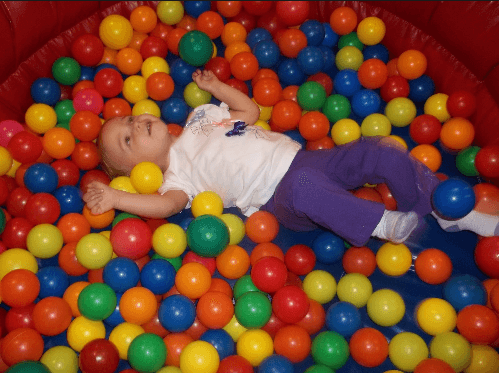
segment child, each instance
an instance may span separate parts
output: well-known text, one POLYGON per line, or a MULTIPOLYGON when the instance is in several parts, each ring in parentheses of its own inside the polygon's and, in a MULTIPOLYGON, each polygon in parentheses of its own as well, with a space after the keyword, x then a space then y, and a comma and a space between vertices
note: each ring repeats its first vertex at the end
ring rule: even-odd
MULTIPOLYGON (((238 206, 247 217, 260 209, 271 212, 287 228, 300 231, 314 230, 319 226, 329 229, 355 246, 362 246, 373 236, 396 243, 404 242, 416 227, 420 217, 432 212, 431 195, 439 180, 432 172, 391 139, 382 137, 368 137, 324 151, 300 151, 300 145, 285 135, 265 130, 258 126, 245 126, 255 123, 259 116, 259 109, 248 96, 218 80, 212 72, 197 70, 192 76, 199 88, 209 92, 223 103, 219 106, 207 104, 197 107, 189 117, 182 134, 178 137, 171 135, 163 121, 151 115, 128 116, 110 119, 103 126, 98 142, 104 170, 112 177, 129 174, 136 164, 147 161, 157 164, 164 174, 164 182, 155 195, 133 194, 117 190, 98 182, 91 182, 83 198, 92 213, 101 214, 113 208, 142 216, 154 218, 166 218, 190 207, 192 199, 199 193, 208 190, 216 192, 222 199, 225 207, 238 206), (386 183, 397 202, 399 211, 387 211, 382 204, 358 198, 348 191, 366 184, 386 183)), ((443 228, 470 229, 483 236, 498 235, 498 217, 484 224, 470 226, 466 221, 448 222, 435 215, 443 228)))

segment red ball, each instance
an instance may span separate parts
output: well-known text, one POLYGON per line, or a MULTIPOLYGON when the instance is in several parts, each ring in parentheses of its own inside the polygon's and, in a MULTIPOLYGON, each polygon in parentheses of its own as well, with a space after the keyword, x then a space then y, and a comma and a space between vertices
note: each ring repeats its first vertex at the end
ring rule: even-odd
POLYGON ((476 110, 476 98, 471 92, 462 90, 451 93, 448 98, 446 103, 448 112, 453 117, 460 117, 467 118, 471 116, 476 110))
POLYGON ((232 79, 228 79, 225 83, 231 87, 237 89, 246 95, 250 94, 249 93, 249 90, 247 85, 242 80, 234 78, 230 78, 232 79))
POLYGON ((230 62, 230 66, 231 72, 234 77, 243 81, 251 80, 257 73, 259 69, 258 59, 250 52, 240 52, 233 57, 230 62))
POLYGON ((152 74, 147 78, 146 83, 146 89, 148 94, 151 99, 158 101, 163 101, 169 98, 172 94, 174 90, 174 82, 170 75, 164 72, 159 71, 152 74))
POLYGON ((245 10, 243 8, 237 15, 229 19, 228 18, 228 22, 236 22, 241 24, 245 29, 247 33, 248 33, 255 28, 256 24, 256 17, 245 10))
POLYGON ((220 363, 217 373, 253 373, 254 371, 253 366, 244 357, 237 355, 231 355, 223 359, 220 363))
POLYGON ((32 317, 35 304, 33 303, 27 304, 29 305, 18 307, 12 307, 7 313, 5 317, 5 327, 7 332, 11 332, 17 329, 22 328, 29 328, 34 329, 33 317, 32 317))
POLYGON ((101 120, 98 115, 90 111, 84 110, 86 111, 80 111, 74 114, 71 119, 69 125, 70 125, 70 129, 75 138, 81 141, 92 141, 98 137, 101 127, 102 127, 101 120))
POLYGON ((321 72, 310 76, 307 80, 308 81, 313 81, 317 82, 322 85, 325 89, 327 95, 328 97, 331 93, 333 89, 333 82, 331 78, 326 74, 321 72))
POLYGON ((33 320, 35 329, 42 335, 51 336, 57 335, 65 331, 71 323, 72 317, 72 310, 68 303, 60 297, 51 296, 41 299, 35 306, 33 313, 33 320))
POLYGON ((330 136, 326 136, 321 139, 314 141, 307 141, 306 148, 306 150, 315 150, 330 149, 334 147, 334 143, 331 137, 330 136))
POLYGON ((306 315, 310 307, 309 299, 303 290, 296 286, 286 286, 276 291, 275 295, 273 296, 272 305, 273 311, 277 317, 281 319, 283 322, 291 324, 296 323, 303 319, 306 315))
POLYGON ((199 263, 205 266, 209 271, 212 276, 215 272, 216 268, 216 259, 212 257, 202 257, 199 255, 191 251, 188 251, 183 258, 182 263, 182 265, 193 262, 199 263))
POLYGON ((394 211, 392 210, 397 210, 397 202, 393 196, 387 185, 384 183, 379 183, 375 188, 375 189, 381 196, 386 209, 389 210, 394 211))
POLYGON ((40 137, 30 132, 26 131, 20 131, 13 136, 9 141, 7 148, 15 160, 21 163, 30 163, 35 162, 39 158, 42 153, 43 147, 40 137))
POLYGON ((36 193, 29 198, 26 204, 26 217, 33 225, 44 224, 54 224, 59 217, 61 210, 59 202, 52 194, 48 193, 36 193))
POLYGON ((231 71, 229 61, 222 57, 217 56, 210 59, 205 65, 205 69, 214 73, 214 74, 220 81, 225 82, 231 77, 231 71))
POLYGON ((88 33, 80 36, 74 41, 71 47, 72 57, 81 65, 91 67, 96 66, 101 60, 104 54, 104 45, 100 38, 93 34, 88 33))
POLYGON ((10 192, 8 186, 7 182, 5 177, 0 177, 0 205, 4 205, 7 199, 10 192))
POLYGON ((253 242, 257 243, 261 243, 270 242, 277 237, 279 230, 279 224, 277 219, 272 213, 262 210, 254 213, 249 217, 247 219, 245 223, 245 230, 246 234, 253 242))
POLYGON ((310 306, 308 311, 304 318, 295 324, 302 327, 311 335, 318 333, 323 327, 325 323, 326 314, 323 305, 316 301, 311 299, 309 299, 310 306))
POLYGON ((313 250, 309 247, 305 245, 301 244, 297 244, 290 247, 286 252, 284 260, 288 270, 297 275, 305 275, 312 271, 316 263, 316 257, 313 250))
POLYGON ((154 36, 148 36, 142 43, 140 49, 140 53, 144 60, 152 56, 157 56, 162 58, 166 58, 168 51, 168 44, 162 39, 158 37, 154 36))
POLYGON ((346 250, 343 256, 342 261, 343 267, 346 273, 360 273, 368 277, 372 275, 376 268, 376 257, 373 251, 369 248, 365 246, 357 247, 353 246, 346 250))
POLYGON ((410 123, 409 130, 410 137, 418 144, 432 144, 438 140, 440 136, 441 128, 442 127, 441 123, 435 116, 427 114, 423 114, 418 116, 410 123))
POLYGON ((273 293, 275 292, 284 286, 287 280, 287 276, 288 272, 285 263, 276 257, 263 257, 257 261, 251 270, 251 279, 255 286, 260 290, 267 293, 273 293))
POLYGON ((99 163, 101 158, 97 146, 93 142, 89 141, 81 141, 76 145, 74 150, 71 155, 71 160, 82 170, 91 170, 97 167, 99 163))
POLYGON ((489 145, 480 149, 476 156, 474 164, 477 170, 481 176, 487 179, 498 178, 499 174, 499 145, 489 145))
POLYGON ((381 332, 373 328, 367 327, 357 330, 351 337, 349 343, 350 354, 355 361, 362 366, 371 368, 379 366, 385 361, 388 356, 389 350, 389 346, 386 337, 381 332))
POLYGON ((26 241, 28 233, 32 229, 34 225, 30 221, 24 217, 15 217, 6 222, 4 230, 2 234, 2 240, 7 248, 19 248, 26 249, 27 247, 26 241))
POLYGON ((103 97, 110 98, 114 97, 121 93, 123 88, 123 78, 121 74, 116 70, 111 68, 104 68, 95 74, 94 79, 94 84, 95 88, 103 97))
POLYGON ((257 21, 257 27, 265 29, 270 32, 273 38, 279 30, 283 30, 286 28, 286 24, 282 22, 280 18, 274 9, 272 9, 260 17, 257 21))
POLYGON ((415 262, 415 272, 420 279, 426 283, 434 285, 444 283, 452 274, 453 267, 450 257, 444 252, 434 248, 430 248, 419 253, 415 262))
POLYGON ((460 334, 473 344, 488 345, 494 342, 498 339, 499 325, 498 315, 492 310, 484 305, 474 304, 462 308, 457 316, 457 328, 460 334))
POLYGON ((271 9, 273 5, 273 1, 243 1, 242 4, 243 8, 249 13, 255 16, 261 16, 265 14, 271 9))
POLYGON ((306 359, 310 352, 311 346, 311 337, 304 328, 296 325, 289 325, 277 331, 274 341, 274 347, 276 354, 284 356, 293 363, 299 363, 306 359))
POLYGON ((98 181, 108 186, 111 181, 109 177, 104 171, 98 170, 88 170, 82 177, 79 184, 80 190, 84 193, 86 193, 89 182, 90 183, 94 181, 98 181))
POLYGON ((303 138, 308 141, 316 141, 321 139, 327 136, 330 131, 330 123, 328 119, 324 114, 317 111, 312 111, 305 114, 300 118, 298 126, 299 131, 303 138))
POLYGON ((479 269, 486 275, 491 278, 499 279, 499 239, 498 235, 493 237, 485 237, 480 240, 475 247, 474 256, 475 261, 479 269))
POLYGON ((393 75, 388 77, 384 84, 380 88, 380 92, 381 98, 386 102, 390 102, 393 98, 404 97, 408 97, 410 90, 409 84, 407 80, 401 76, 397 75, 393 75))
POLYGON ((290 100, 283 100, 276 103, 272 111, 271 120, 275 126, 279 128, 284 131, 296 129, 299 124, 300 120, 302 116, 302 110, 298 103, 294 101, 290 100))
POLYGON ((263 78, 258 80, 255 84, 253 88, 253 96, 256 102, 260 105, 266 107, 274 106, 280 99, 282 92, 282 88, 279 82, 274 79, 270 78, 263 78))
POLYGON ((85 110, 89 110, 98 115, 100 114, 103 108, 104 102, 102 95, 94 88, 85 88, 75 93, 73 100, 73 106, 76 112, 85 110))
POLYGON ((126 257, 134 260, 146 256, 151 248, 152 232, 147 223, 140 219, 136 218, 126 218, 115 225, 111 230, 110 239, 114 252, 120 257, 126 257))
POLYGON ((10 307, 22 307, 31 304, 38 297, 40 288, 40 283, 37 276, 31 271, 24 269, 15 269, 4 276, 0 282, 2 297, 2 301, 10 307))
POLYGON ((25 217, 25 210, 26 204, 29 198, 32 194, 27 188, 23 187, 16 187, 10 194, 6 202, 7 211, 11 216, 16 217, 25 217))
POLYGON ((116 117, 125 116, 131 115, 132 109, 129 103, 125 99, 121 98, 116 98, 116 97, 109 100, 104 104, 102 112, 103 116, 105 120, 116 117))
POLYGON ((383 201, 381 195, 374 188, 370 187, 362 187, 358 189, 352 194, 357 197, 363 199, 376 202, 379 203, 383 203, 383 201))
POLYGON ((442 360, 437 358, 428 358, 421 361, 415 368, 414 373, 454 373, 455 371, 449 364, 442 360))
POLYGON ((96 372, 103 373, 113 373, 117 369, 120 359, 118 349, 113 343, 106 339, 95 339, 86 344, 81 351, 79 355, 79 367, 82 373, 92 373, 96 372))
POLYGON ((379 59, 373 58, 364 61, 359 68, 357 72, 358 79, 362 86, 368 89, 377 89, 382 87, 387 80, 388 76, 388 72, 386 64, 379 59))
POLYGON ((278 1, 276 5, 276 11, 278 16, 283 23, 288 26, 296 26, 301 24, 308 18, 309 12, 309 1, 278 1))
POLYGON ((40 334, 36 330, 29 328, 19 328, 8 333, 3 340, 1 346, 1 356, 3 360, 7 365, 11 366, 22 361, 31 360, 38 361, 42 356, 44 348, 44 342, 40 334))
POLYGON ((287 325, 288 324, 284 322, 276 316, 274 312, 272 312, 271 316, 266 325, 261 328, 261 329, 265 331, 274 339, 274 338, 276 334, 279 330, 287 325))
POLYGON ((51 165, 55 170, 58 176, 58 183, 57 187, 65 186, 67 185, 76 186, 80 178, 80 174, 78 166, 72 161, 67 159, 59 159, 51 163, 51 165))

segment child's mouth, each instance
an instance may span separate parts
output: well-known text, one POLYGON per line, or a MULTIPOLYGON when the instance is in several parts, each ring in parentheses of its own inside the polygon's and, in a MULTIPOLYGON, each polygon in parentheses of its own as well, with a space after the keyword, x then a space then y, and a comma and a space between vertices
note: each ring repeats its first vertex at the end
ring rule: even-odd
POLYGON ((150 136, 151 134, 151 123, 148 123, 147 125, 147 129, 150 136))

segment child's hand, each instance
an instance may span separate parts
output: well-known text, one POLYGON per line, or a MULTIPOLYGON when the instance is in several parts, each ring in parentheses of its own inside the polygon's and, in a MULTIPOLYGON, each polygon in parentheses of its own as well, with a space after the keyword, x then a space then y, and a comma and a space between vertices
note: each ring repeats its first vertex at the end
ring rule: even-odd
POLYGON ((192 75, 192 77, 193 81, 197 84, 200 89, 213 93, 213 90, 217 83, 219 83, 219 80, 213 72, 208 70, 204 70, 203 73, 201 70, 197 69, 192 75))
POLYGON ((87 187, 87 192, 83 196, 83 201, 86 202, 87 206, 90 210, 92 214, 97 215, 102 214, 114 208, 116 204, 116 190, 98 181, 94 181, 89 183, 87 187))

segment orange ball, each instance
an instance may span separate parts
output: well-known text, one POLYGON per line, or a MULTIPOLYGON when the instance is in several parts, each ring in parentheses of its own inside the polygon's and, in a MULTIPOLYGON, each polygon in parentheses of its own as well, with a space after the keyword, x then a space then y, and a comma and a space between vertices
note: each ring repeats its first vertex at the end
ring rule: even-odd
POLYGON ((498 284, 494 285, 491 291, 490 296, 490 302, 493 310, 498 313, 499 311, 499 284, 497 283, 498 284))
POLYGON ((198 320, 206 327, 210 329, 220 329, 227 325, 231 320, 234 314, 234 308, 232 299, 225 294, 218 292, 208 292, 203 295, 199 299, 196 307, 198 320))
POLYGON ((171 333, 163 338, 167 351, 167 355, 165 365, 179 367, 180 365, 180 355, 183 349, 190 343, 195 340, 189 335, 185 333, 171 333))
POLYGON ((0 282, 0 286, 2 301, 10 307, 23 307, 28 305, 35 301, 39 294, 40 288, 40 283, 38 277, 32 272, 26 269, 15 269, 5 275, 0 282))
POLYGON ((279 78, 277 74, 277 73, 272 70, 267 68, 262 68, 264 69, 259 69, 256 75, 252 79, 251 84, 253 88, 255 85, 260 79, 269 78, 279 82, 279 78))
POLYGON ((276 103, 272 110, 271 119, 275 126, 284 131, 296 129, 298 125, 302 116, 302 110, 298 103, 294 101, 290 100, 283 100, 276 103))
POLYGON ((72 276, 80 276, 88 272, 89 270, 81 265, 76 256, 75 248, 76 250, 77 241, 72 241, 74 242, 67 243, 60 251, 58 255, 58 263, 61 269, 69 275, 72 276))
POLYGON ((229 279, 237 279, 245 275, 250 267, 250 257, 245 249, 237 245, 228 245, 222 253, 218 255, 216 259, 216 263, 217 269, 221 275, 229 279))
POLYGON ((279 223, 275 216, 271 213, 266 211, 257 211, 247 218, 245 225, 245 230, 247 235, 253 242, 258 243, 270 242, 275 239, 278 234, 279 230, 279 223))
POLYGON ((253 96, 255 100, 259 105, 267 107, 274 106, 280 99, 282 92, 282 88, 279 82, 272 78, 262 78, 256 82, 253 88, 253 96))
POLYGON ((133 10, 130 15, 130 22, 134 30, 139 32, 148 33, 152 31, 156 27, 158 19, 155 10, 148 6, 139 6, 133 10))
POLYGON ((104 47, 104 52, 100 62, 99 61, 98 65, 106 63, 107 64, 116 65, 116 60, 117 52, 119 51, 110 48, 108 47, 104 47))
POLYGON ((82 170, 91 170, 97 167, 101 159, 100 154, 94 142, 88 141, 82 141, 76 144, 71 156, 71 160, 82 170))
POLYGON ((224 28, 224 23, 221 15, 216 12, 212 11, 207 11, 198 16, 196 23, 196 29, 205 33, 209 36, 211 40, 215 39, 221 35, 224 28))
POLYGON ((134 75, 138 73, 141 69, 143 61, 143 58, 138 49, 128 47, 122 49, 117 53, 116 60, 116 65, 121 72, 126 75, 134 75))
POLYGON ((299 122, 298 127, 299 131, 303 138, 309 141, 314 141, 319 140, 327 136, 330 130, 330 123, 327 117, 322 113, 318 111, 311 111, 302 116, 299 122))
POLYGON ((302 31, 298 29, 290 28, 283 32, 278 42, 279 49, 283 55, 289 58, 296 58, 301 50, 307 46, 307 39, 306 35, 302 31))
POLYGON ((126 322, 139 325, 145 324, 151 320, 155 314, 158 308, 157 300, 153 292, 146 288, 142 287, 134 287, 125 291, 122 296, 119 303, 119 309, 120 313, 126 322))
POLYGON ((282 92, 281 100, 291 100, 297 102, 297 94, 299 87, 300 86, 292 85, 284 88, 282 92))
POLYGON ((26 327, 24 328, 18 328, 11 331, 3 338, 0 348, 0 355, 5 363, 9 366, 16 364, 22 361, 30 360, 37 361, 41 358, 44 348, 44 341, 39 332, 31 328, 26 327))
POLYGON ((357 23, 357 16, 353 9, 348 7, 339 7, 331 13, 329 22, 334 32, 340 35, 345 35, 350 33, 356 29, 357 23))
POLYGON ((284 356, 289 359, 293 363, 298 363, 304 360, 309 355, 311 347, 311 338, 308 332, 303 327, 295 325, 288 325, 278 330, 274 338, 274 349, 276 354, 284 356))
POLYGON ((127 48, 131 48, 139 52, 143 42, 149 35, 146 33, 139 32, 134 30, 132 38, 127 48))
POLYGON ((231 72, 234 77, 243 81, 250 80, 256 75, 259 69, 258 59, 250 52, 240 52, 233 57, 230 62, 230 66, 231 72))
POLYGON ((182 18, 176 25, 177 28, 182 28, 188 31, 196 30, 196 19, 195 19, 191 16, 187 14, 184 14, 184 16, 182 18))
POLYGON ((427 66, 427 60, 425 55, 421 52, 417 50, 407 50, 400 55, 397 62, 397 68, 400 75, 406 79, 410 80, 417 79, 425 73, 427 66))
POLYGON ((125 99, 121 98, 111 98, 104 104, 103 109, 103 117, 106 121, 111 118, 123 116, 128 116, 132 114, 132 109, 129 103, 125 99))
POLYGON ((227 46, 224 52, 224 58, 230 63, 233 58, 233 57, 239 53, 244 52, 251 52, 251 49, 247 43, 239 41, 241 42, 234 42, 227 46))
POLYGON ((468 120, 464 118, 459 117, 455 117, 450 119, 444 123, 441 129, 440 135, 440 139, 443 145, 448 148, 452 150, 461 150, 471 145, 474 139, 475 133, 474 127, 472 123, 468 120))
POLYGON ((95 88, 95 86, 93 81, 85 80, 83 80, 78 82, 73 86, 72 93, 72 98, 74 98, 78 92, 86 88, 95 88))
POLYGON ((198 317, 195 317, 195 319, 193 323, 185 332, 187 334, 194 340, 199 340, 203 334, 204 333, 209 329, 201 323, 198 317))
POLYGON ((349 349, 352 357, 359 365, 370 368, 379 366, 387 359, 389 352, 389 345, 385 336, 377 329, 369 327, 365 327, 356 331, 351 337, 349 341, 349 349))
POLYGON ((64 243, 73 242, 77 242, 84 236, 90 233, 91 228, 89 223, 85 217, 81 214, 77 213, 68 213, 61 217, 57 224, 57 228, 58 227, 62 234, 64 243))
POLYGON ((155 72, 148 77, 146 81, 146 89, 148 94, 151 99, 158 101, 163 101, 169 98, 172 94, 174 90, 174 82, 170 75, 164 72, 155 72))
POLYGON ((346 250, 342 258, 342 262, 345 273, 360 273, 368 277, 372 275, 376 268, 376 257, 373 251, 369 248, 365 246, 357 247, 353 246, 346 250))
POLYGON ((111 224, 115 216, 115 210, 113 209, 106 212, 102 214, 95 215, 91 213, 87 206, 85 205, 82 211, 82 215, 86 218, 92 228, 99 229, 103 229, 111 224))
POLYGON ((220 36, 222 42, 226 47, 231 44, 238 41, 243 42, 245 41, 247 36, 247 32, 244 26, 237 22, 228 22, 224 27, 220 36))
POLYGON ((102 125, 101 120, 98 115, 93 112, 84 110, 76 112, 72 117, 69 124, 70 125, 70 129, 75 138, 81 141, 91 141, 97 138, 99 134, 102 125))
POLYGON ((231 18, 232 17, 236 16, 241 11, 242 7, 241 1, 216 1, 217 10, 222 16, 231 18))
POLYGON ((264 242, 256 245, 253 249, 250 255, 250 262, 252 266, 260 259, 264 257, 270 256, 274 256, 284 262, 284 254, 281 248, 277 245, 271 242, 264 242))
POLYGON ((35 305, 32 315, 34 327, 40 334, 48 336, 55 336, 65 331, 71 323, 72 317, 72 311, 68 303, 62 298, 54 296, 50 296, 42 299, 35 305))
POLYGON ((65 291, 63 295, 63 299, 67 302, 71 309, 73 317, 81 316, 78 306, 78 299, 79 295, 84 288, 92 282, 86 281, 79 281, 70 285, 65 291))
POLYGON ((231 287, 228 282, 223 279, 219 278, 212 278, 211 285, 208 291, 209 292, 220 292, 226 295, 230 298, 232 299, 233 297, 233 292, 231 287))
POLYGON ((294 325, 296 325, 304 328, 308 333, 310 335, 316 334, 318 332, 322 329, 325 323, 326 314, 325 309, 322 304, 314 300, 309 299, 310 306, 308 312, 305 317, 294 325))
POLYGON ((388 77, 388 71, 387 67, 384 62, 379 59, 372 58, 367 60, 362 63, 357 72, 359 81, 364 88, 371 89, 377 89, 381 87, 386 81, 388 77))
POLYGON ((180 55, 179 54, 178 48, 180 40, 188 31, 186 29, 182 28, 176 28, 171 31, 168 34, 167 46, 169 51, 176 55, 180 55))
POLYGON ((424 164, 431 170, 435 172, 439 169, 442 163, 442 158, 441 154, 438 149, 434 146, 429 144, 421 144, 412 149, 410 152, 414 157, 424 164))
POLYGON ((392 59, 387 63, 388 77, 398 75, 400 75, 398 70, 397 68, 398 58, 393 58, 395 59, 392 59))
POLYGON ((444 252, 434 248, 430 248, 421 252, 417 257, 414 265, 416 274, 423 282, 434 285, 441 284, 448 280, 452 273, 453 266, 450 257, 444 252))
POLYGON ((491 300, 490 302, 490 297, 493 287, 497 285, 500 282, 498 281, 500 280, 496 279, 489 278, 483 281, 482 282, 482 283, 487 293, 487 302, 486 306, 491 309, 492 309, 491 300))
POLYGON ((179 293, 191 299, 197 299, 207 292, 211 284, 211 276, 209 270, 202 264, 195 262, 191 262, 183 265, 181 267, 177 272, 175 279, 175 285, 179 293))
POLYGON ((58 159, 63 159, 69 157, 73 152, 76 146, 75 142, 75 138, 73 134, 68 130, 64 128, 60 127, 54 127, 45 132, 42 139, 42 145, 44 150, 47 154, 53 158, 58 159))

